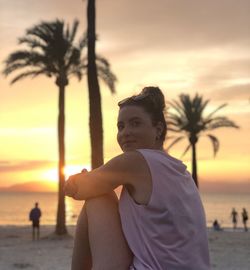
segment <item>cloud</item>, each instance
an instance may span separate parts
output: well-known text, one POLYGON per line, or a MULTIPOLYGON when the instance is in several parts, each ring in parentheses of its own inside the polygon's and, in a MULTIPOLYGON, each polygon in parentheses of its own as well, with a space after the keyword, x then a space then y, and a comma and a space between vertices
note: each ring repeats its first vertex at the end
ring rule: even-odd
POLYGON ((163 48, 166 50, 188 50, 192 49, 223 46, 227 45, 232 46, 242 46, 246 48, 250 45, 249 27, 250 23, 250 15, 249 17, 250 3, 248 0, 222 0, 218 1, 194 0, 185 1, 181 0, 162 0, 155 2, 151 0, 125 1, 121 0, 113 1, 100 1, 97 6, 98 20, 98 34, 107 33, 111 39, 123 45, 127 44, 129 51, 131 47, 144 48, 163 48))
POLYGON ((42 160, 21 161, 12 162, 3 160, 2 160, 0 162, 0 171, 3 173, 9 172, 24 171, 29 170, 38 169, 51 166, 55 166, 55 163, 50 161, 42 160))
MULTIPOLYGON (((247 51, 250 44, 249 28, 250 22, 249 9, 250 11, 250 0, 222 0, 218 1, 214 0, 209 1, 205 0, 160 0, 156 1, 148 0, 115 0, 102 0, 96 1, 97 13, 97 32, 103 48, 103 42, 108 41, 114 44, 111 49, 118 52, 129 53, 137 48, 142 49, 187 50, 194 50, 198 48, 202 48, 222 46, 226 45, 239 47, 243 46, 247 51)), ((83 22, 80 26, 81 30, 86 29, 86 11, 87 1, 81 1, 77 2, 73 5, 66 0, 45 0, 41 2, 29 0, 21 1, 15 0, 9 1, 5 0, 0 14, 2 19, 0 22, 0 27, 6 35, 1 35, 1 42, 10 42, 10 32, 13 36, 14 28, 18 28, 18 36, 23 33, 23 29, 37 23, 41 20, 50 20, 57 17, 66 19, 67 21, 72 20, 77 17, 83 22)), ((5 47, 9 44, 5 43, 5 47)))
POLYGON ((199 75, 197 79, 197 85, 201 86, 207 86, 211 89, 217 89, 215 90, 221 89, 241 86, 244 85, 248 85, 250 82, 250 58, 241 59, 219 60, 220 59, 210 61, 206 61, 207 66, 206 71, 199 75))
POLYGON ((242 85, 237 85, 220 89, 219 89, 212 91, 211 91, 210 95, 214 98, 212 99, 221 100, 225 100, 225 98, 228 100, 249 100, 249 106, 250 104, 250 84, 244 84, 242 85))

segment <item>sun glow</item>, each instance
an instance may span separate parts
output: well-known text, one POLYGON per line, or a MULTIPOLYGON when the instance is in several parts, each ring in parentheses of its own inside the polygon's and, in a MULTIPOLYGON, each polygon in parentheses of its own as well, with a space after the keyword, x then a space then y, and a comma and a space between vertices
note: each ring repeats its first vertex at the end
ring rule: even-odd
POLYGON ((88 165, 67 165, 65 168, 65 174, 66 180, 70 175, 80 173, 83 169, 87 169, 87 171, 90 171, 90 166, 88 165))
MULTIPOLYGON (((81 172, 84 168, 88 170, 88 171, 90 170, 90 166, 88 165, 67 165, 65 168, 65 179, 67 179, 70 175, 75 174, 81 172)), ((58 182, 58 169, 56 168, 51 168, 45 171, 44 171, 42 175, 43 179, 45 179, 49 182, 58 182)))
POLYGON ((57 182, 58 180, 58 170, 56 168, 53 168, 49 169, 43 172, 42 175, 42 179, 43 177, 46 181, 51 182, 57 182))

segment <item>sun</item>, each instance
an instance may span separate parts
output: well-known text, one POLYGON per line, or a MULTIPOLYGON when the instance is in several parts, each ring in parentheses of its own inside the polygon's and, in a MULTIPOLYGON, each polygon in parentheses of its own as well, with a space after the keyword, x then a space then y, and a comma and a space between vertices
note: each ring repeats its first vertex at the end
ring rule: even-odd
POLYGON ((58 170, 55 168, 49 168, 51 169, 44 170, 42 174, 42 178, 49 182, 58 182, 58 170))
MULTIPOLYGON (((88 170, 88 171, 90 170, 90 166, 88 165, 67 165, 65 168, 65 180, 67 180, 67 179, 70 175, 75 174, 81 172, 84 168, 88 170)), ((46 170, 42 173, 42 175, 43 179, 47 180, 49 182, 58 182, 58 169, 56 168, 51 168, 46 170)))
POLYGON ((87 171, 90 171, 90 166, 88 165, 67 165, 65 168, 65 178, 67 179, 70 175, 80 173, 83 169, 87 169, 87 171))

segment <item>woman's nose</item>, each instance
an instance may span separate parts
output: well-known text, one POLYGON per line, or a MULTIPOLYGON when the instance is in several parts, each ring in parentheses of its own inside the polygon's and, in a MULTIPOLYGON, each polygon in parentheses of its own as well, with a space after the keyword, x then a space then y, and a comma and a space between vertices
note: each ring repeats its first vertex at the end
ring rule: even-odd
POLYGON ((124 136, 128 136, 132 134, 131 128, 127 126, 128 127, 124 127, 122 131, 122 135, 124 136))

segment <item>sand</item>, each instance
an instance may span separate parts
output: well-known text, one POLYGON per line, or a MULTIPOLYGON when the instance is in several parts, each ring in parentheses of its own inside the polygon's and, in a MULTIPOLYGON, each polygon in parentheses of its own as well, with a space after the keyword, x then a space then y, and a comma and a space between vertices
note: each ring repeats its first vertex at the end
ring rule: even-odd
MULTIPOLYGON (((69 226, 68 229, 71 236, 60 238, 54 238, 49 235, 54 231, 54 226, 42 226, 41 231, 41 239, 38 241, 32 241, 31 236, 31 228, 28 226, 0 226, 0 269, 3 270, 31 269, 40 270, 69 270, 70 266, 73 244, 74 226, 69 226)), ((209 229, 209 244, 212 268, 212 269, 227 270, 250 270, 250 233, 241 231, 233 232, 228 231, 214 232, 209 229)))

